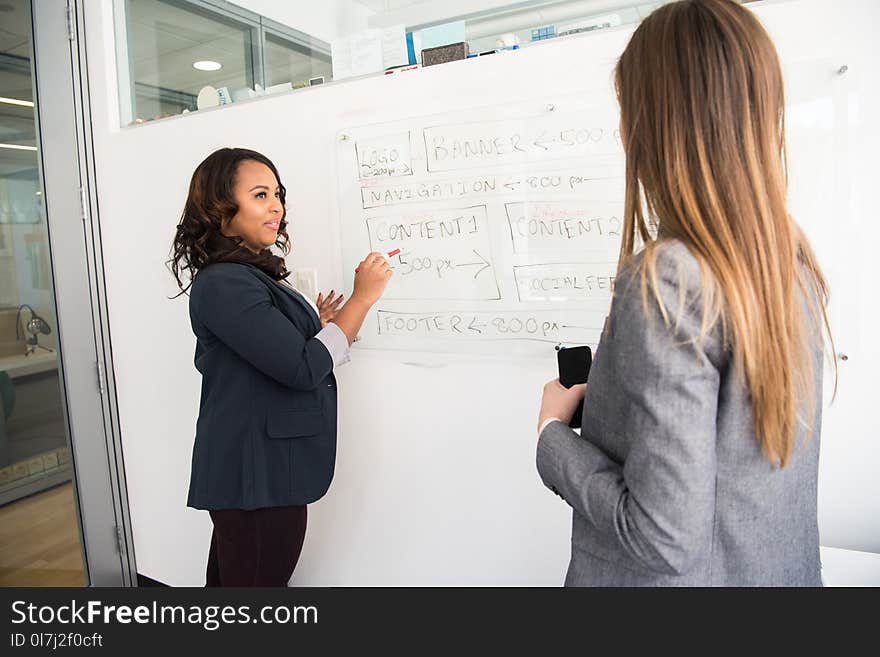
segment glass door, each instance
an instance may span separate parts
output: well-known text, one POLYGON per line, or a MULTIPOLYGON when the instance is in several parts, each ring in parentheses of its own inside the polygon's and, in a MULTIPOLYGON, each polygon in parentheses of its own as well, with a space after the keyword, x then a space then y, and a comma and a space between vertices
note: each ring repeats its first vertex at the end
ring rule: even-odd
POLYGON ((0 4, 3 28, 0 32, 0 533, 0 586, 79 586, 86 583, 69 438, 65 419, 59 371, 59 327, 56 309, 47 225, 40 174, 32 58, 33 54, 31 0, 3 0, 0 4))
POLYGON ((137 583, 128 510, 106 307, 90 128, 91 120, 86 60, 84 3, 80 0, 0 0, 0 586, 130 586, 137 583))

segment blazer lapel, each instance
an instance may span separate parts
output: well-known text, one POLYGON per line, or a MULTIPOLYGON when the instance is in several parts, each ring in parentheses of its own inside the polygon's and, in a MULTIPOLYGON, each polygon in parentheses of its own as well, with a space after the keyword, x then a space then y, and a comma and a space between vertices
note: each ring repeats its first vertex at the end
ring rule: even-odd
POLYGON ((252 265, 248 265, 274 287, 279 288, 297 303, 303 309, 310 320, 316 332, 321 330, 320 319, 313 308, 303 296, 283 283, 274 281, 273 279, 258 268, 252 265))
POLYGON ((313 325, 318 332, 321 329, 319 316, 315 312, 315 311, 305 298, 300 294, 281 282, 275 284, 282 288, 283 291, 297 302, 305 311, 311 320, 313 325))

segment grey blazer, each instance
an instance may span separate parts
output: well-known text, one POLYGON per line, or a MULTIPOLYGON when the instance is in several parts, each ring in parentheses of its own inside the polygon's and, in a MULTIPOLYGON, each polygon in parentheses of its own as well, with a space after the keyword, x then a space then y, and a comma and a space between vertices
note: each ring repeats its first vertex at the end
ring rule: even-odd
POLYGON ((754 429, 748 390, 738 381, 718 326, 699 347, 694 340, 700 329, 700 280, 698 263, 683 244, 672 240, 658 255, 657 269, 661 296, 673 317, 679 308, 680 290, 687 292, 679 323, 667 328, 654 302, 647 317, 643 310, 640 287, 631 267, 619 273, 614 298, 589 376, 581 436, 557 420, 547 425, 539 439, 536 465, 543 482, 573 508, 571 558, 565 583, 574 586, 821 586, 817 518, 817 478, 821 415, 822 352, 816 347, 813 362, 817 393, 812 432, 800 431, 793 456, 784 469, 774 469, 761 452, 754 429))

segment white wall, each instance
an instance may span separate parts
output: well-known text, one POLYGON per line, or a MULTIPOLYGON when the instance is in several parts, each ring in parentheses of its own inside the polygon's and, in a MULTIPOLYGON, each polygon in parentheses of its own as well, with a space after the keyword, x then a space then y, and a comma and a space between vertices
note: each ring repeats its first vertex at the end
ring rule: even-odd
MULTIPOLYGON (((98 184, 114 363, 138 571, 168 584, 202 584, 210 530, 208 514, 184 508, 199 390, 185 299, 167 300, 177 290, 163 264, 194 167, 212 149, 229 144, 257 148, 274 159, 288 188, 294 250, 289 264, 317 268, 320 288, 340 287, 337 186, 332 144, 340 128, 476 107, 581 92, 591 84, 569 60, 611 61, 627 40, 628 29, 557 41, 504 56, 454 63, 413 72, 337 83, 122 130, 118 129, 110 14, 86 14, 98 184)), ((293 582, 306 585, 460 584, 560 584, 567 561, 570 511, 542 487, 534 468, 534 430, 541 385, 556 374, 552 350, 543 361, 358 352, 340 372, 340 431, 336 478, 327 496, 311 507, 305 548, 293 582)), ((805 165, 792 161, 793 209, 807 224, 841 305, 835 307, 839 347, 850 355, 842 370, 840 400, 825 414, 820 485, 822 544, 880 552, 880 484, 875 476, 880 460, 873 380, 877 367, 874 246, 880 237, 868 205, 877 144, 878 86, 868 65, 878 60, 870 28, 880 18, 878 5, 867 0, 835 4, 836 18, 825 17, 820 0, 775 4, 763 9, 782 55, 803 97, 795 97, 793 161, 800 153, 805 165), (829 110, 820 92, 831 84, 854 85, 837 91, 829 110), (848 61, 853 75, 836 79, 827 67, 848 61)))

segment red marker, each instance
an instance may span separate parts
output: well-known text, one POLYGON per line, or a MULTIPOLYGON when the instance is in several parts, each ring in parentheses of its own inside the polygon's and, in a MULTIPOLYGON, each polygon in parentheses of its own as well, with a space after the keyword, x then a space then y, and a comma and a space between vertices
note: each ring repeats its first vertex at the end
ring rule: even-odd
MULTIPOLYGON (((390 258, 399 254, 401 250, 399 248, 391 251, 387 253, 387 258, 390 258)), ((359 273, 359 267, 355 269, 355 273, 359 273)))

